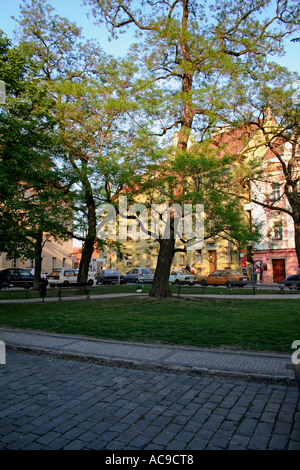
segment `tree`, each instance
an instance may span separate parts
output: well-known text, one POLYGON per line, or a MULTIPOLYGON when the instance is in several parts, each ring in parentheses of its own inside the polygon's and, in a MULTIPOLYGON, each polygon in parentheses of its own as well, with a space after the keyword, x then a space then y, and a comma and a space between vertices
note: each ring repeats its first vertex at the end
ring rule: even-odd
MULTIPOLYGON (((59 160, 59 166, 65 177, 65 186, 73 190, 74 200, 74 215, 80 226, 85 228, 84 236, 78 232, 78 226, 74 228, 73 236, 84 241, 77 282, 86 282, 91 256, 97 241, 97 209, 101 203, 112 203, 112 193, 116 194, 139 171, 149 156, 144 152, 147 121, 140 113, 140 105, 134 97, 132 90, 138 88, 139 79, 135 79, 136 70, 131 61, 114 59, 103 52, 100 46, 92 41, 84 41, 80 29, 66 19, 53 14, 53 7, 36 0, 25 3, 21 10, 21 18, 19 22, 23 29, 23 41, 29 41, 34 52, 34 56, 40 65, 39 79, 52 95, 54 102, 53 115, 57 122, 56 132, 63 154, 59 160), (137 125, 132 118, 138 113, 140 114, 137 125)), ((140 100, 144 91, 140 89, 140 100)))
POLYGON ((45 241, 44 232, 47 238, 61 239, 66 237, 67 226, 71 219, 71 215, 67 199, 62 198, 60 173, 53 168, 51 157, 57 152, 56 141, 53 133, 54 121, 51 113, 52 101, 44 87, 40 86, 36 79, 38 68, 36 63, 32 59, 32 51, 28 45, 13 47, 10 41, 1 32, 0 41, 0 75, 6 84, 7 100, 0 113, 0 192, 1 196, 0 205, 0 250, 6 252, 7 258, 35 259, 35 288, 39 287, 42 259, 42 248, 45 241))
MULTIPOLYGON (((225 123, 238 124, 234 120, 234 112, 242 104, 248 86, 253 82, 257 87, 261 86, 261 77, 269 68, 267 57, 272 54, 282 52, 282 41, 285 36, 293 33, 299 21, 299 4, 295 1, 278 1, 272 6, 269 1, 225 1, 212 2, 207 6, 191 0, 177 0, 173 2, 145 0, 137 5, 130 0, 85 0, 93 7, 93 12, 100 23, 106 23, 112 36, 132 26, 140 37, 140 43, 133 48, 141 50, 142 61, 148 66, 149 82, 154 81, 161 85, 161 94, 160 115, 156 107, 155 114, 161 127, 161 134, 165 135, 171 129, 179 129, 179 137, 176 146, 176 158, 185 157, 191 132, 194 132, 196 140, 204 134, 209 135, 225 123), (271 16, 259 17, 268 7, 272 7, 271 16)), ((169 270, 174 251, 174 231, 171 224, 170 239, 160 241, 160 252, 153 286, 152 295, 169 295, 168 276, 159 274, 169 270), (163 288, 159 285, 163 282, 163 288)), ((181 202, 184 189, 184 176, 177 174, 176 190, 170 199, 170 203, 181 202)))

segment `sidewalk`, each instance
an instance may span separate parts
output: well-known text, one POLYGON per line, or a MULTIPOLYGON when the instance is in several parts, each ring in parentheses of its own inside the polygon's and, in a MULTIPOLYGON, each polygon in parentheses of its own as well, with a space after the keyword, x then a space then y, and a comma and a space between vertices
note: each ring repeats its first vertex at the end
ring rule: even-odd
POLYGON ((256 381, 266 383, 278 383, 295 384, 294 373, 291 360, 291 355, 285 354, 273 354, 215 349, 206 349, 191 347, 182 347, 100 340, 92 338, 86 338, 79 336, 67 335, 0 328, 0 340, 6 344, 6 353, 11 349, 27 352, 31 351, 40 354, 106 365, 144 370, 149 370, 174 373, 185 373, 202 376, 238 378, 249 381, 256 381))
MULTIPOLYGON (((231 293, 223 294, 199 294, 194 293, 190 294, 174 293, 172 297, 176 298, 190 297, 205 298, 230 299, 255 300, 263 299, 278 300, 300 300, 300 294, 287 292, 275 294, 261 294, 258 289, 255 294, 229 294, 231 293)), ((62 296, 61 301, 58 296, 54 297, 37 298, 7 299, 1 299, 0 304, 11 303, 32 303, 53 302, 74 301, 87 300, 87 298, 84 294, 82 297, 72 296, 62 296)), ((91 293, 89 296, 89 300, 99 300, 107 298, 124 297, 136 297, 140 296, 144 297, 149 295, 146 293, 127 293, 95 294, 91 293)))

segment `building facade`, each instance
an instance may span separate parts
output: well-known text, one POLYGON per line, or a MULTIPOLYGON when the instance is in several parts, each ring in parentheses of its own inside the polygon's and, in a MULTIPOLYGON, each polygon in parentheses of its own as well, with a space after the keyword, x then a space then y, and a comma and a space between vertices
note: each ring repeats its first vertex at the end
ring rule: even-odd
MULTIPOLYGON (((74 263, 73 256, 73 242, 70 238, 70 240, 61 242, 47 241, 44 246, 42 254, 42 272, 49 273, 55 268, 73 268, 74 263)), ((34 260, 26 260, 22 261, 19 259, 14 259, 8 260, 5 253, 0 253, 0 269, 13 267, 20 268, 30 269, 34 268, 34 260)))

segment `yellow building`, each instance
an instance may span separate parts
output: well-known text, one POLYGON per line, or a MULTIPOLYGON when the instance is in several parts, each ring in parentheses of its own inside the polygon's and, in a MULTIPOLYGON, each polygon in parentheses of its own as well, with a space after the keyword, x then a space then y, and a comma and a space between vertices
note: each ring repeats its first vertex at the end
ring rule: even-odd
MULTIPOLYGON (((217 269, 224 269, 229 267, 241 270, 245 254, 239 251, 233 244, 222 238, 210 238, 205 240, 201 249, 176 252, 173 259, 172 268, 177 269, 184 268, 188 265, 195 274, 206 275, 217 269)), ((122 245, 120 258, 115 250, 107 249, 102 255, 106 260, 105 267, 119 269, 123 274, 133 267, 142 267, 150 268, 155 270, 156 266, 159 249, 159 242, 149 236, 136 236, 141 234, 136 232, 133 222, 128 220, 127 239, 121 241, 122 245)), ((189 147, 190 151, 195 151, 193 140, 189 147)), ((135 198, 141 204, 143 204, 143 196, 135 198)), ((230 143, 234 139, 230 135, 230 143)), ((177 248, 181 244, 176 242, 177 248)), ((239 146, 245 146, 239 142, 239 146)), ((150 207, 146 203, 145 206, 150 207)), ((153 189, 155 193, 155 186, 153 189)), ((176 135, 174 140, 176 141, 176 135)))

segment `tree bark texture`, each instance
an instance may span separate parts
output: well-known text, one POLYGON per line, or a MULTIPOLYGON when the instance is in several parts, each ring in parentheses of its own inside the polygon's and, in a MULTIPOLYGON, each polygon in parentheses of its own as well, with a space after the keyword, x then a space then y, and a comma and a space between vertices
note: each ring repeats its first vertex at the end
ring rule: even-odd
POLYGON ((172 295, 170 290, 169 283, 169 278, 172 261, 174 253, 174 249, 175 243, 174 234, 168 239, 164 239, 160 240, 160 248, 157 263, 157 267, 151 291, 150 291, 149 295, 153 297, 168 297, 172 295))

